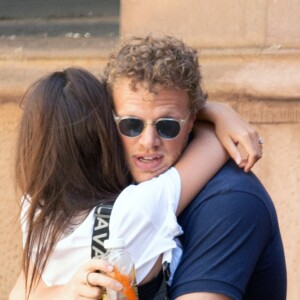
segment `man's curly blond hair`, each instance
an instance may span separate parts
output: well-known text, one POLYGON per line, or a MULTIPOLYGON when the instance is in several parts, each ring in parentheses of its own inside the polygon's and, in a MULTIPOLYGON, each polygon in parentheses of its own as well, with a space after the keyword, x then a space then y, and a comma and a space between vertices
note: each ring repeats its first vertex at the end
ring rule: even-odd
POLYGON ((159 86, 165 88, 178 88, 186 91, 189 97, 190 105, 190 109, 195 112, 204 106, 207 98, 201 87, 201 77, 197 51, 186 45, 175 37, 167 36, 157 38, 152 36, 134 37, 124 42, 118 50, 110 55, 109 60, 104 72, 108 90, 111 97, 114 85, 120 78, 127 78, 131 80, 131 87, 134 91, 137 83, 144 83, 150 92, 155 92, 155 88, 159 86))

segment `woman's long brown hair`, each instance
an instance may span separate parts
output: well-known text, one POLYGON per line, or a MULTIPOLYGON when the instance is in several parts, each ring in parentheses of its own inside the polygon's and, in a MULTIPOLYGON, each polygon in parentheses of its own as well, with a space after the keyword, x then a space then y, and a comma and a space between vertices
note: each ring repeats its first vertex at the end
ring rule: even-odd
POLYGON ((23 266, 28 296, 38 282, 50 255, 59 239, 72 224, 72 219, 80 214, 88 212, 98 203, 112 200, 130 182, 121 145, 112 115, 111 109, 105 87, 99 80, 87 71, 77 68, 69 68, 61 72, 55 72, 41 79, 30 87, 23 100, 24 112, 20 125, 20 130, 17 148, 15 171, 17 185, 30 203, 29 209, 26 216, 27 228, 27 239, 24 247, 23 266), (33 246, 37 247, 36 257, 32 257, 33 246), (29 271, 31 258, 34 263, 34 269, 29 271))

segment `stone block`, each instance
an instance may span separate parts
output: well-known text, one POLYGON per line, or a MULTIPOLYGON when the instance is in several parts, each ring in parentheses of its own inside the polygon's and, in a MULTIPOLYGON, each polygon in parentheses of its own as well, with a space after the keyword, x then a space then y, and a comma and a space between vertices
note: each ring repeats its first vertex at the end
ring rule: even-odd
POLYGON ((253 1, 249 0, 242 1, 236 0, 229 0, 225 2, 220 0, 212 0, 208 2, 205 0, 193 0, 185 1, 175 0, 171 1, 167 0, 157 1, 146 0, 142 1, 132 0, 123 0, 121 3, 121 37, 136 35, 155 34, 170 34, 182 38, 190 44, 202 47, 254 47, 260 45, 264 42, 264 37, 266 0, 257 0, 253 1))
POLYGON ((300 0, 273 0, 268 2, 267 12, 266 33, 266 43, 274 47, 281 48, 287 48, 300 47, 300 0))

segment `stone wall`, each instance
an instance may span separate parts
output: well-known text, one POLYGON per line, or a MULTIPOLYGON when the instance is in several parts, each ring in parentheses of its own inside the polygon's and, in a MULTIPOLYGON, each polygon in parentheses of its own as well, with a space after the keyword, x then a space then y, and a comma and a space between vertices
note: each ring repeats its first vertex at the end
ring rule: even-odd
POLYGON ((176 0, 162 0, 154 2, 150 0, 139 1, 137 0, 123 0, 121 19, 122 24, 121 31, 122 36, 137 34, 156 33, 166 33, 178 36, 183 38, 190 44, 201 46, 201 48, 251 48, 256 47, 260 49, 267 47, 291 48, 300 46, 300 38, 299 34, 300 26, 299 20, 300 16, 299 4, 299 0, 229 0, 225 1, 219 0, 212 0, 208 2, 205 0, 190 0, 186 1, 176 0))
MULTIPOLYGON (((286 253, 288 272, 288 300, 298 300, 300 292, 299 283, 300 277, 300 225, 298 220, 300 213, 300 138, 298 133, 300 129, 300 25, 300 0, 225 0, 190 0, 186 1, 174 0, 149 1, 123 0, 121 3, 120 30, 122 38, 132 35, 157 34, 173 34, 199 49, 205 88, 209 94, 210 98, 230 104, 247 119, 257 127, 264 140, 264 157, 257 165, 254 170, 269 191, 276 205, 286 253)), ((22 113, 17 104, 21 96, 30 83, 48 72, 73 65, 85 67, 98 76, 104 66, 109 50, 118 43, 118 17, 114 14, 103 16, 93 14, 84 18, 72 15, 74 18, 59 16, 59 20, 45 16, 40 21, 43 26, 39 27, 39 21, 33 16, 27 20, 18 15, 18 20, 0 20, 0 188, 1 193, 0 208, 0 299, 5 300, 20 270, 21 248, 21 239, 17 217, 19 196, 15 194, 13 183, 13 152, 18 122, 22 113), (87 27, 93 32, 92 36, 84 37, 87 27), (27 28, 26 34, 15 34, 21 28, 27 28), (80 34, 80 36, 66 35, 71 32, 80 34), (45 27, 47 32, 37 30, 45 27)), ((1 1, 0 6, 0 19, 3 5, 9 5, 1 1)), ((11 0, 11 4, 24 3, 19 0, 11 0)), ((94 1, 87 1, 88 5, 94 1)), ((9 12, 7 6, 5 12, 9 12)))

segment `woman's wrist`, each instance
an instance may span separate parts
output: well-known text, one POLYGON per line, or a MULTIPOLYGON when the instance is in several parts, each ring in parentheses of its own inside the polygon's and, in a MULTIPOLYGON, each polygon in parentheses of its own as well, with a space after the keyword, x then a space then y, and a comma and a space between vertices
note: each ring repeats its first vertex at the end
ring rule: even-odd
POLYGON ((221 103, 213 102, 208 102, 203 108, 198 111, 197 116, 197 120, 204 121, 209 121, 215 124, 219 120, 221 115, 225 112, 231 109, 226 105, 221 103))

